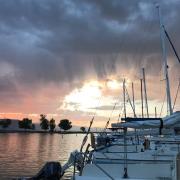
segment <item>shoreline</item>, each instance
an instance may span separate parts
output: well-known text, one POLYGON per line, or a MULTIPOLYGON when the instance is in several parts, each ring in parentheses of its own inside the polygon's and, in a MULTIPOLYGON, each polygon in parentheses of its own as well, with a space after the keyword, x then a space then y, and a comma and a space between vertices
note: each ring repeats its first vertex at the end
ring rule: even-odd
MULTIPOLYGON (((3 133, 35 133, 50 134, 86 134, 86 132, 76 131, 66 131, 68 132, 64 131, 66 132, 62 131, 56 131, 52 132, 46 131, 37 131, 23 130, 0 130, 0 134, 3 133)), ((98 133, 100 132, 92 131, 92 133, 98 133)))

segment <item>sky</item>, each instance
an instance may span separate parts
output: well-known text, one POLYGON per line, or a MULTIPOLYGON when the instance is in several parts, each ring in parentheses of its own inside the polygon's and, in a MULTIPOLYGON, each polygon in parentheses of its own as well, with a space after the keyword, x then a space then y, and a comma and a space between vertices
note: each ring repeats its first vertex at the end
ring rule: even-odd
MULTIPOLYGON (((154 117, 154 110, 157 106, 157 114, 163 116, 167 114, 166 103, 161 108, 165 98, 165 84, 162 66, 162 56, 160 38, 159 20, 156 3, 160 4, 164 25, 172 40, 176 49, 180 54, 180 41, 179 37, 180 31, 180 2, 177 0, 166 1, 130 0, 105 0, 101 1, 97 0, 27 0, 7 0, 9 1, 0 0, 0 110, 0 118, 14 118, 21 119, 24 117, 32 118, 34 122, 39 122, 39 114, 46 114, 48 118, 54 118, 58 123, 60 119, 68 118, 74 125, 87 126, 92 117, 95 116, 94 126, 104 127, 109 118, 114 122, 118 121, 119 117, 123 117, 123 105, 122 83, 125 78, 126 84, 129 95, 132 101, 131 83, 134 83, 136 114, 141 117, 140 82, 142 75, 142 68, 145 68, 147 87, 148 103, 150 116, 154 117)), ((167 53, 170 79, 171 94, 173 103, 180 76, 180 66, 166 38, 167 53)), ((174 111, 180 110, 180 94, 175 104, 174 111)), ((134 115, 127 101, 127 110, 128 116, 134 115)))

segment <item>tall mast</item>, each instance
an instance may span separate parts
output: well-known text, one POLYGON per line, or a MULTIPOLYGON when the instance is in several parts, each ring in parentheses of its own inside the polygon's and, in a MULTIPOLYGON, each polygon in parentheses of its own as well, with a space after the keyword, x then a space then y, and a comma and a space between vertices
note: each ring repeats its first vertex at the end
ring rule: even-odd
POLYGON ((124 116, 126 119, 126 93, 125 84, 125 80, 124 78, 123 85, 123 94, 124 108, 124 116))
POLYGON ((161 14, 159 5, 157 5, 157 7, 159 15, 160 32, 161 42, 163 56, 162 59, 163 57, 164 67, 164 74, 166 82, 166 89, 167 99, 167 103, 168 109, 170 113, 170 115, 174 113, 173 112, 171 101, 170 87, 169 83, 168 68, 167 59, 166 48, 165 44, 165 40, 164 36, 165 38, 164 26, 162 22, 161 14))
POLYGON ((142 118, 144 118, 144 114, 143 105, 144 104, 143 101, 143 85, 142 81, 143 83, 142 79, 140 79, 141 87, 141 104, 142 108, 141 106, 142 110, 142 118))
POLYGON ((145 102, 146 106, 147 116, 149 118, 148 103, 147 98, 146 82, 145 77, 145 69, 143 68, 142 67, 143 77, 144 90, 145 96, 145 102))
POLYGON ((157 108, 155 106, 155 118, 157 118, 157 108))
MULTIPOLYGON (((126 137, 127 133, 127 128, 124 128, 124 173, 123 178, 128 178, 127 167, 127 141, 126 137)), ((123 85, 123 94, 124 98, 123 96, 124 100, 124 116, 126 120, 126 90, 125 83, 126 83, 124 78, 123 85)))

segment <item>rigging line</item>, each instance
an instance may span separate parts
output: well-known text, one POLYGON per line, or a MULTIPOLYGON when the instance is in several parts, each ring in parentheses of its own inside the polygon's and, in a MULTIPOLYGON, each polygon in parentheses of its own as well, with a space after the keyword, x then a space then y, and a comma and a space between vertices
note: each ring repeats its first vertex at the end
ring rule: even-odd
POLYGON ((125 87, 126 92, 128 99, 129 102, 133 111, 135 118, 136 116, 136 114, 133 106, 131 102, 131 101, 127 88, 125 87))
MULTIPOLYGON (((119 99, 117 102, 115 102, 112 110, 108 120, 104 129, 104 132, 106 130, 108 126, 111 119, 113 113, 115 109, 117 104, 120 102, 121 98, 120 96, 119 99)), ((120 117, 120 113, 119 116, 118 121, 120 117)), ((106 79, 106 81, 107 81, 107 80, 106 79)), ((122 107, 121 108, 122 110, 122 107)))
POLYGON ((115 110, 116 104, 118 103, 115 103, 112 110, 110 115, 109 118, 109 119, 107 123, 105 129, 107 128, 112 115, 114 110, 115 110))
MULTIPOLYGON (((112 110, 110 114, 107 122, 106 123, 105 127, 103 131, 105 131, 106 130, 108 126, 112 115, 117 103, 114 103, 113 109, 112 110)), ((105 81, 105 85, 107 83, 108 79, 106 79, 105 81)))
POLYGON ((179 78, 179 82, 176 94, 173 106, 173 111, 174 109, 178 95, 178 93, 180 86, 180 80, 179 78))
POLYGON ((112 110, 108 120, 104 129, 104 132, 106 130, 108 126, 111 119, 111 117, 114 111, 117 104, 118 103, 115 103, 112 110))
POLYGON ((119 103, 120 99, 116 102, 115 102, 112 110, 108 120, 104 129, 104 132, 106 130, 108 126, 111 119, 113 113, 115 109, 117 104, 119 103))
POLYGON ((163 102, 159 116, 160 117, 161 117, 164 105, 166 96, 166 93, 163 100, 163 102))
POLYGON ((122 114, 123 104, 122 102, 121 106, 120 111, 117 122, 119 122, 119 120, 122 114))
POLYGON ((164 31, 167 38, 173 50, 175 55, 179 62, 180 64, 180 59, 174 46, 171 40, 169 35, 166 30, 164 26, 163 27, 164 31))

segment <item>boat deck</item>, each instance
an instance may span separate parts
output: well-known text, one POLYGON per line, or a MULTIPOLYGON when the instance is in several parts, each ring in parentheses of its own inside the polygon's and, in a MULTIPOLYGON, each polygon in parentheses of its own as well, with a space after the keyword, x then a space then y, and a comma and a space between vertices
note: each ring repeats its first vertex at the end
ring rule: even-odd
MULTIPOLYGON (((141 163, 137 164, 128 164, 127 168, 128 170, 128 179, 134 180, 141 179, 166 179, 172 179, 172 174, 173 169, 170 164, 166 164, 158 163, 157 164, 151 163, 152 164, 149 163, 145 165, 144 163, 141 163), (163 171, 160 170, 163 169, 163 171)), ((74 179, 80 180, 84 180, 83 179, 87 180, 91 179, 93 180, 100 179, 98 180, 104 179, 118 180, 123 179, 124 171, 124 165, 122 164, 89 164, 85 166, 82 176, 78 176, 74 179)))

